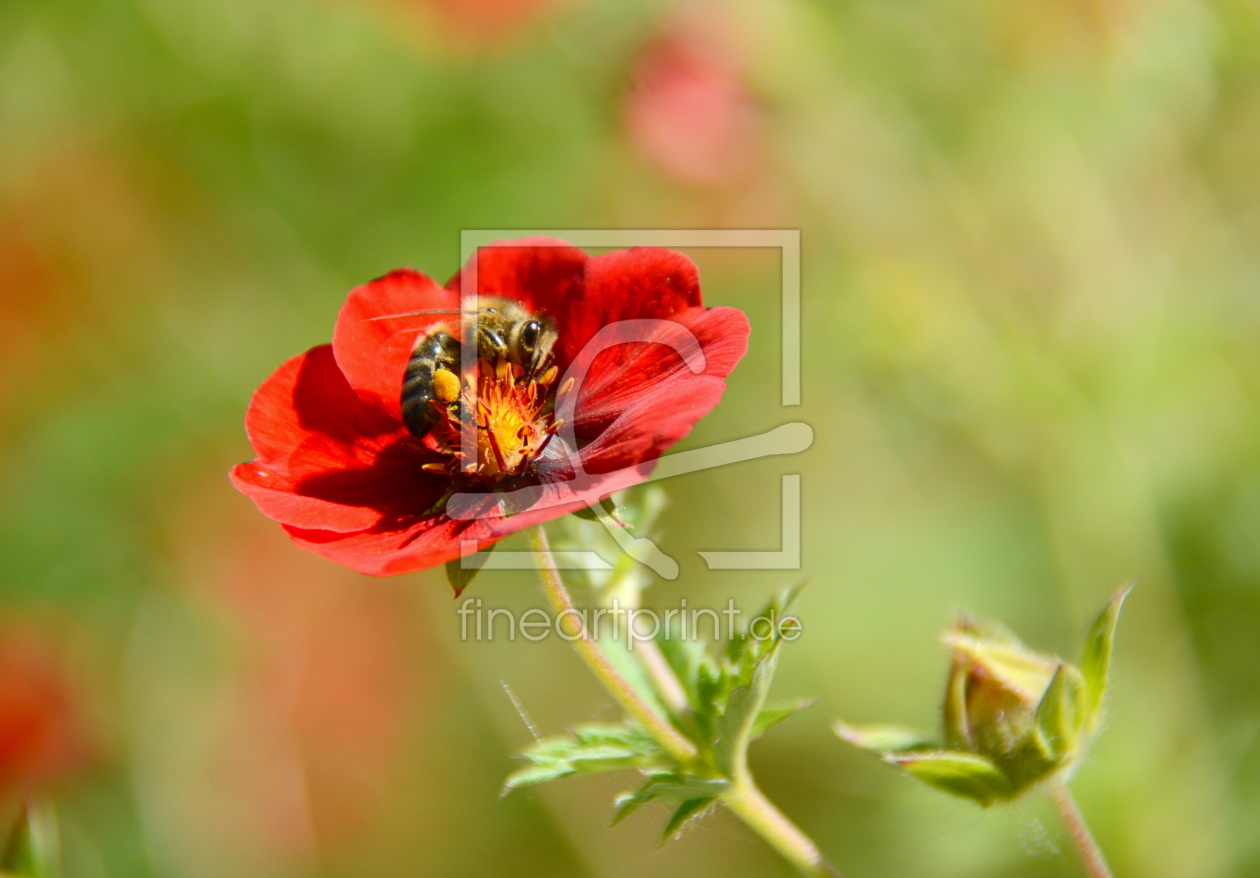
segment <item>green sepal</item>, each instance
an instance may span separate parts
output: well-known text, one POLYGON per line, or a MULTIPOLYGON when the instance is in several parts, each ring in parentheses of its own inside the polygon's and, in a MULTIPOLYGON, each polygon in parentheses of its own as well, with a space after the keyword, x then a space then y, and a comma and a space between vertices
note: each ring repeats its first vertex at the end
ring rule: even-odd
POLYGON ((592 507, 585 505, 571 512, 574 516, 581 520, 594 522, 599 520, 599 516, 592 507))
MULTIPOLYGON (((615 501, 610 496, 600 499, 599 504, 603 511, 619 526, 625 527, 626 523, 615 501)), ((593 522, 601 520, 599 513, 592 505, 585 505, 571 513, 580 519, 593 522)))
POLYGON ((948 793, 974 801, 986 807, 996 801, 1009 797, 1012 792, 1010 782, 998 767, 987 758, 975 754, 952 751, 925 751, 920 752, 887 756, 887 760, 923 782, 948 793))
POLYGON ((1074 758, 1079 751, 1083 727, 1087 719, 1085 697, 1085 682, 1080 672, 1068 664, 1060 663, 1037 708, 1035 716, 1039 739, 1044 745, 1048 759, 1052 762, 1060 762, 1074 758))
POLYGON ((629 490, 621 496, 622 502, 620 512, 630 527, 640 534, 651 532, 656 526, 661 516, 670 504, 667 492, 657 484, 648 483, 629 490))
POLYGON ((458 598, 462 592, 474 579, 484 566, 490 554, 498 544, 493 543, 472 555, 456 558, 446 563, 445 570, 448 581, 454 592, 454 596, 458 598))
POLYGON ((833 731, 843 740, 857 748, 883 756, 890 756, 929 749, 937 745, 928 736, 917 730, 890 724, 852 725, 837 720, 833 725, 833 731))
POLYGON ((949 749, 969 750, 974 747, 973 735, 968 720, 966 694, 968 666, 968 661, 961 656, 953 655, 951 661, 951 665, 942 712, 945 744, 949 749))
POLYGON ((1081 665, 1085 688, 1084 694, 1087 731, 1091 732, 1097 727, 1105 695, 1111 662, 1115 631, 1124 601, 1134 586, 1130 583, 1119 590, 1111 599, 1094 624, 1087 639, 1081 665))
POLYGON ((0 874, 8 878, 56 878, 60 875, 59 860, 59 832, 55 813, 49 804, 28 802, 24 804, 15 823, 0 847, 0 874))

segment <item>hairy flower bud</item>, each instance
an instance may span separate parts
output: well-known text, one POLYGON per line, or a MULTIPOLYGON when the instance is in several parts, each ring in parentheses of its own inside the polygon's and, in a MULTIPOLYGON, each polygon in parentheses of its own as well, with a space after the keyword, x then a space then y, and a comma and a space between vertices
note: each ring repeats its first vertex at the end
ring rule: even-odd
POLYGON ((1026 647, 1016 636, 1000 626, 963 619, 943 639, 953 653, 943 706, 943 744, 937 744, 914 732, 890 726, 852 726, 837 722, 836 733, 849 743, 873 752, 928 784, 985 805, 1014 798, 1051 777, 1069 770, 1078 762, 1098 727, 1118 615, 1128 587, 1117 593, 1094 624, 1079 668, 1026 647))

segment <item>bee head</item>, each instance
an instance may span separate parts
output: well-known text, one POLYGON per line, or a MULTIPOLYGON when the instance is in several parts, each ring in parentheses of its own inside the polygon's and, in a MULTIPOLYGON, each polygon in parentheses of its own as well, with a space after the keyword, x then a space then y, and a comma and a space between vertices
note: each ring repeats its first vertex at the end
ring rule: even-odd
POLYGON ((509 348, 521 366, 525 368, 528 374, 533 375, 545 368, 551 358, 552 350, 557 339, 557 334, 551 322, 545 318, 532 318, 515 325, 509 344, 509 348))

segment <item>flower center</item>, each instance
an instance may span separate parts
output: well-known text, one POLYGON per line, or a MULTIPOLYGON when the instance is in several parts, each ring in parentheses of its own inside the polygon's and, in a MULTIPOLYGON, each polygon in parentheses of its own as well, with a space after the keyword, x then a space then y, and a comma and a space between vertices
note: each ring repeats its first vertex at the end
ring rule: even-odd
POLYGON ((450 458, 442 463, 426 464, 426 469, 456 477, 460 476, 491 484, 524 474, 550 441, 560 426, 547 409, 550 385, 555 377, 555 369, 550 369, 538 378, 526 378, 505 359, 492 366, 488 360, 481 360, 475 374, 475 389, 468 375, 459 382, 451 372, 441 372, 443 386, 437 388, 439 397, 450 401, 443 411, 445 417, 433 431, 430 447, 450 458), (475 445, 475 453, 469 454, 464 450, 475 445))

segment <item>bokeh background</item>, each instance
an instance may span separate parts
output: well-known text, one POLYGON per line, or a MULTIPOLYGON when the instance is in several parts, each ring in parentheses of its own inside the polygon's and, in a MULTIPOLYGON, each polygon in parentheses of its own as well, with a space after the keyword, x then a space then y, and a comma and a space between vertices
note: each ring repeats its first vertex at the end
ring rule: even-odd
MULTIPOLYGON (((961 607, 1005 620, 1035 646, 1075 657, 1088 622, 1122 581, 1139 578, 1121 625, 1109 726, 1075 785, 1119 876, 1198 878, 1260 875, 1260 6, 1252 0, 728 0, 718 3, 552 0, 8 0, 0 7, 0 667, 0 783, 47 782, 59 811, 68 877, 788 875, 752 833, 722 814, 659 849, 660 811, 606 829, 609 802, 633 777, 578 778, 500 800, 497 789, 529 735, 503 689, 506 682, 544 733, 616 712, 563 643, 460 643, 454 606, 440 573, 371 581, 300 551, 227 485, 227 468, 251 455, 240 424, 251 390, 282 360, 326 339, 348 289, 403 264, 444 279, 457 269, 461 228, 801 228, 803 245, 803 405, 781 408, 777 252, 697 250, 708 302, 746 309, 755 338, 721 405, 686 442, 697 447, 804 419, 817 434, 809 452, 676 479, 662 545, 683 564, 680 579, 652 587, 653 603, 755 607, 793 572, 708 573, 695 550, 778 547, 780 473, 803 474, 804 636, 785 653, 776 692, 817 702, 753 747, 761 785, 853 876, 1064 877, 1079 874, 1049 811, 1036 802, 986 812, 928 791, 841 744, 827 729, 833 717, 933 726, 946 664, 937 634, 961 607)), ((543 603, 526 574, 482 576, 468 594, 503 607, 543 603)))

